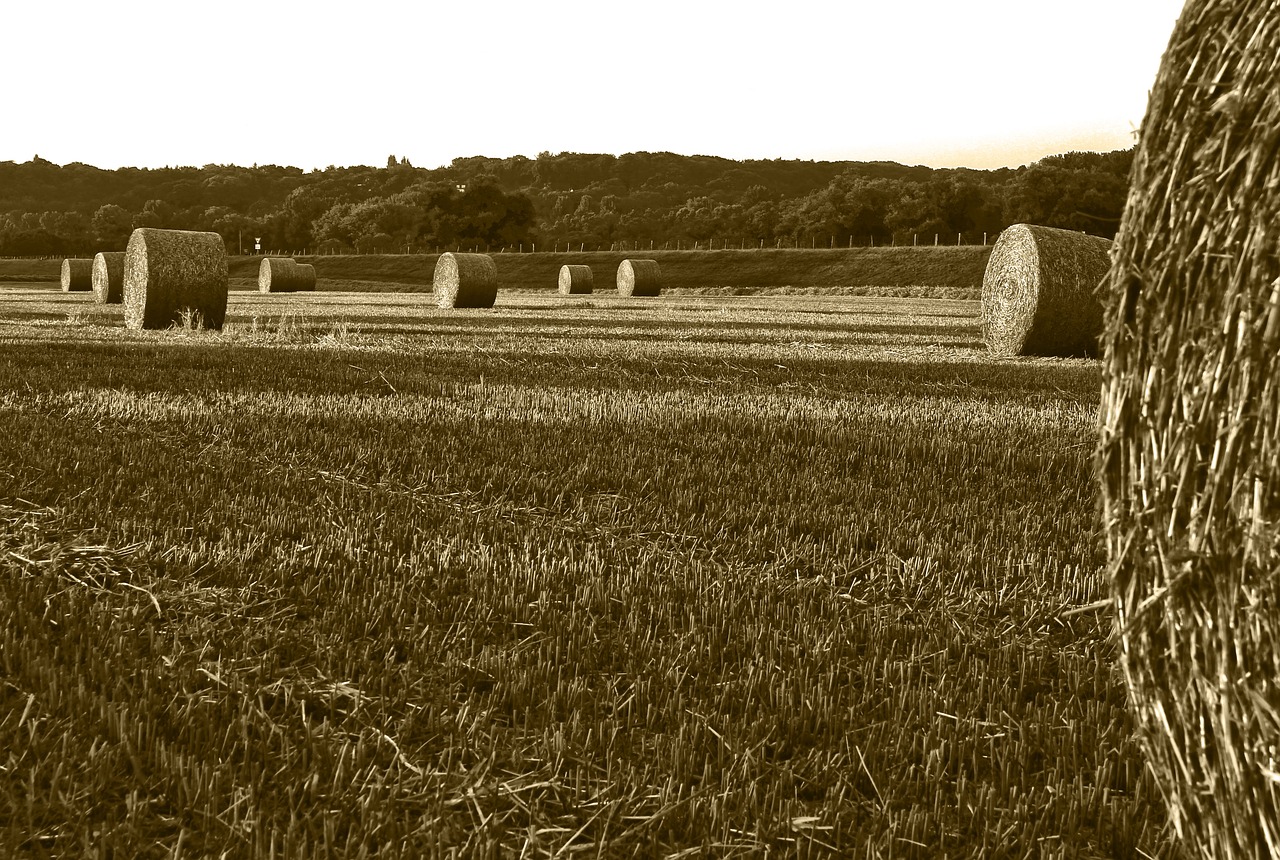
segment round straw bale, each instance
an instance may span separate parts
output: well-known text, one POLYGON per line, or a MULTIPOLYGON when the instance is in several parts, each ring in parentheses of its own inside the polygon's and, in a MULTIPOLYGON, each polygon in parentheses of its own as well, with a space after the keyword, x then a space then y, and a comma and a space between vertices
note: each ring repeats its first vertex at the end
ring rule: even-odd
POLYGON ((296 263, 296 270, 297 282, 296 291, 314 291, 316 288, 316 272, 314 264, 296 263))
POLYGON ((228 266, 223 238, 217 233, 184 231, 153 228, 138 228, 133 231, 127 247, 124 269, 123 298, 126 326, 135 329, 166 328, 180 321, 184 313, 196 314, 202 327, 221 330, 225 317, 228 287, 228 266))
POLYGON ((623 296, 656 296, 660 294, 661 282, 659 265, 656 261, 644 259, 633 260, 627 259, 620 264, 617 273, 617 292, 623 296))
POLYGON ((486 308, 495 305, 498 283, 497 267, 492 257, 486 254, 448 252, 440 255, 435 267, 433 278, 433 290, 440 308, 486 308))
POLYGON ((93 261, 89 259, 64 259, 62 262, 60 279, 62 292, 80 291, 88 291, 92 289, 92 275, 93 261))
POLYGON ((100 304, 120 304, 123 298, 123 277, 125 252, 98 252, 92 262, 91 282, 96 302, 100 304))
POLYGON ((315 289, 315 273, 314 266, 307 264, 299 264, 293 258, 267 257, 262 259, 259 269, 258 283, 260 292, 284 292, 311 291, 315 289))
POLYGON ((1149 99, 1108 284, 1102 364, 1101 436, 1097 458, 1107 550, 1123 670, 1140 741, 1188 857, 1251 858, 1280 856, 1280 504, 1280 153, 1280 18, 1275 4, 1241 0, 1190 0, 1182 12, 1149 99))
POLYGON ((1110 268, 1110 240, 1072 231, 1017 223, 1004 230, 992 249, 984 275, 981 295, 984 336, 990 351, 1000 355, 1071 356, 1096 355, 1103 324, 1102 300, 1097 290, 1110 268))
POLYGON ((593 273, 589 265, 562 265, 559 271, 558 282, 558 289, 560 294, 591 294, 593 290, 593 273))

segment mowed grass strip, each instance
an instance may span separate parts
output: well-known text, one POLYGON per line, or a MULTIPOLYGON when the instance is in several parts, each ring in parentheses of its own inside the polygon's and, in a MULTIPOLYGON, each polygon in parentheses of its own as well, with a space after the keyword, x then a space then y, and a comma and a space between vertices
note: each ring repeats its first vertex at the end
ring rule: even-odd
POLYGON ((418 320, 416 306, 347 301, 337 315, 302 302, 288 322, 233 302, 224 333, 128 332, 90 320, 20 317, 36 298, 0 298, 0 406, 10 442, 0 451, 0 643, 5 845, 32 855, 98 848, 141 857, 188 853, 427 856, 573 853, 651 856, 697 847, 712 853, 892 856, 1165 855, 1159 811, 1132 741, 1105 614, 1087 607, 1105 597, 1089 470, 1099 371, 1090 361, 995 362, 974 341, 977 308, 790 300, 718 307, 707 301, 553 311, 542 304, 418 320))

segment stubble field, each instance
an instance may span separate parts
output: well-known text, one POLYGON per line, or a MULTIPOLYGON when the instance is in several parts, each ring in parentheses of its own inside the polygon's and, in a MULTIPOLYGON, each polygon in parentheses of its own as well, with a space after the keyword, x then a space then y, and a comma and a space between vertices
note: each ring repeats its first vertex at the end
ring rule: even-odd
POLYGON ((125 332, 119 310, 35 285, 0 287, 0 852, 17 856, 264 857, 642 856, 1085 857, 1172 856, 1155 788, 1143 773, 1114 659, 1091 472, 1099 381, 1096 361, 991 359, 984 351, 974 301, 804 296, 665 296, 657 300, 502 293, 494 311, 437 311, 428 296, 336 293, 290 296, 232 293, 225 331, 125 332))

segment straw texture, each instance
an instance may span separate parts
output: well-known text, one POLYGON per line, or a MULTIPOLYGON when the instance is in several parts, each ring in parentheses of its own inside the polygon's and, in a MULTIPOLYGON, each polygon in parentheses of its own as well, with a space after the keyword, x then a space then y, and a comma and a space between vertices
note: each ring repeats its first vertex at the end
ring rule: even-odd
POLYGON ((656 296, 660 294, 661 284, 659 265, 655 260, 624 260, 619 266, 617 273, 617 292, 623 296, 656 296))
POLYGON ((295 263, 295 270, 297 281, 297 291, 315 291, 317 282, 316 270, 313 264, 295 263))
POLYGON ((1172 824, 1190 855, 1210 858, 1280 857, 1280 260, 1280 4, 1271 0, 1192 0, 1186 5, 1163 61, 1144 120, 1108 290, 1098 466, 1102 484, 1105 533, 1126 683, 1146 755, 1167 801, 1172 824))
POLYGON ((123 277, 125 252, 98 252, 92 260, 91 283, 96 302, 100 304, 120 304, 123 299, 123 277))
POLYGON ((559 271, 558 282, 558 289, 559 293, 568 295, 573 294, 591 294, 593 290, 593 273, 589 265, 562 265, 559 271))
POLYGON ((123 299, 126 325, 134 329, 166 328, 181 320, 183 313, 198 315, 200 323, 204 328, 221 329, 225 318, 228 287, 228 267, 223 239, 216 233, 183 231, 152 228, 136 228, 127 245, 124 269, 123 299))
POLYGON ((1019 223, 1004 230, 992 250, 984 276, 982 291, 982 313, 984 337, 990 351, 999 355, 1084 356, 1098 354, 1098 340, 1103 328, 1103 306, 1097 289, 1109 271, 1111 241, 1077 232, 1019 223))
POLYGON ((264 257, 260 263, 258 280, 259 292, 283 292, 314 291, 316 282, 315 269, 311 264, 299 264, 293 258, 264 257))
POLYGON ((487 308, 493 306, 496 299, 498 280, 497 265, 490 255, 471 253, 444 253, 438 258, 433 277, 433 289, 439 308, 487 308))
POLYGON ((60 281, 62 291, 67 292, 88 291, 92 289, 92 273, 93 261, 88 259, 63 259, 61 267, 60 281))

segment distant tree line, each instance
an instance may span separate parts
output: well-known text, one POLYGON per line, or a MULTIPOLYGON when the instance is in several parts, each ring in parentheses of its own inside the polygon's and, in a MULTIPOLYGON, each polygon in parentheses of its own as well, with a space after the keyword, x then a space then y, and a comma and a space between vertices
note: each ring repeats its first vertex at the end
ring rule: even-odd
POLYGON ((422 169, 392 155, 384 167, 332 167, 310 171, 272 165, 101 169, 75 162, 61 167, 38 157, 24 163, 0 162, 0 256, 81 254, 123 248, 133 227, 150 226, 218 232, 231 253, 250 252, 255 238, 267 249, 378 253, 472 247, 634 244, 824 245, 911 243, 912 239, 977 242, 1013 223, 1025 222, 1114 236, 1125 201, 1133 150, 1106 153, 1066 153, 1017 169, 982 170, 911 167, 890 162, 738 161, 723 158, 640 152, 620 156, 568 153, 504 158, 460 157, 444 168, 422 169))

